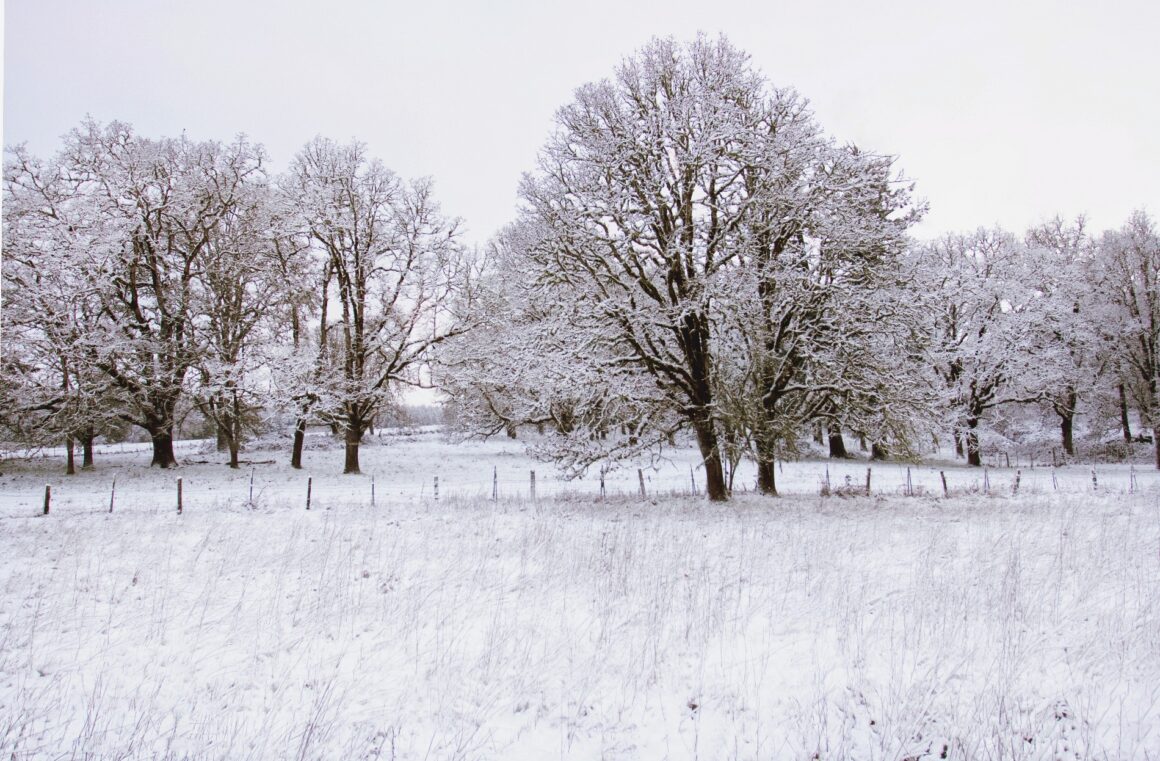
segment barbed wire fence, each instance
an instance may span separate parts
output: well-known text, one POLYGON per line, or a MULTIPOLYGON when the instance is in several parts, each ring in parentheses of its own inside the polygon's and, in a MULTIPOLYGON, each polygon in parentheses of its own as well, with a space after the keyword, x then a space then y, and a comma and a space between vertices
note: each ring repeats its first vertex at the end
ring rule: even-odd
MULTIPOLYGON (((340 506, 388 509, 408 505, 453 505, 467 502, 532 503, 566 501, 601 502, 646 502, 704 497, 703 472, 694 465, 656 470, 640 468, 598 473, 570 481, 555 477, 550 470, 502 468, 496 463, 489 478, 434 472, 426 478, 404 478, 373 472, 354 477, 306 472, 265 472, 257 465, 228 473, 178 472, 168 479, 157 473, 113 473, 103 485, 75 482, 68 476, 45 480, 42 496, 27 486, 7 500, 4 515, 134 512, 177 512, 250 509, 274 511, 294 509, 319 510, 340 506)), ((936 500, 966 496, 1005 498, 1052 495, 1160 493, 1160 472, 1131 465, 973 468, 844 461, 799 461, 778 464, 778 495, 789 498, 914 497, 936 500)), ((755 493, 752 474, 739 468, 731 490, 735 496, 755 493)))

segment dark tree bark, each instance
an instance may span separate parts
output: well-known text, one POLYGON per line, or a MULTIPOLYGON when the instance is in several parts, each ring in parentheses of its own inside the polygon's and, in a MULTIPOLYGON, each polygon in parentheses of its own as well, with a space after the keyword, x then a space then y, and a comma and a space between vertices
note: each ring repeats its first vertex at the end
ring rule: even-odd
POLYGON ((75 475, 76 471, 75 464, 75 439, 71 436, 67 436, 65 441, 66 447, 66 475, 75 475))
POLYGON ((1078 400, 1078 394, 1074 388, 1068 388, 1063 394, 1054 400, 1053 407, 1060 420, 1060 425, 1062 444, 1065 453, 1070 456, 1074 456, 1073 427, 1075 412, 1078 400))
POLYGON ((758 461, 758 490, 760 494, 771 496, 777 496, 776 479, 775 468, 776 470, 776 464, 773 460, 762 460, 758 461))
POLYGON ((158 426, 148 429, 151 436, 153 454, 150 466, 155 466, 164 469, 178 465, 174 452, 172 427, 158 426))
POLYGON ((829 458, 844 459, 849 458, 840 429, 837 425, 831 424, 828 429, 829 458))
POLYGON ((701 419, 695 424, 695 428, 699 450, 702 456, 705 468, 706 484, 706 492, 710 501, 727 501, 728 495, 715 427, 712 421, 701 419))
POLYGON ((689 372, 689 395, 692 403, 686 413, 691 419, 705 467, 706 493, 710 501, 719 502, 727 501, 728 497, 715 421, 712 413, 714 401, 713 397, 711 360, 708 349, 711 335, 708 318, 704 313, 690 312, 683 317, 679 331, 680 343, 689 372))
POLYGON ((967 421, 967 429, 965 433, 968 466, 981 467, 982 463, 980 442, 979 441, 977 430, 979 419, 971 416, 967 421))
POLYGON ((889 456, 889 450, 885 443, 881 441, 874 441, 871 445, 871 460, 886 460, 889 456))
POLYGON ((81 436, 82 450, 82 469, 87 470, 94 468, 94 448, 95 434, 91 428, 84 430, 81 436))
POLYGON ((1119 408, 1123 439, 1125 443, 1132 443, 1132 436, 1130 426, 1128 408, 1125 387, 1123 383, 1118 384, 1119 408))
POLYGON ((302 458, 307 421, 305 415, 297 419, 294 432, 293 439, 291 462, 291 467, 295 469, 302 469, 302 458))
POLYGON ((964 432, 960 429, 956 428, 953 432, 953 437, 955 449, 955 454, 956 458, 962 458, 965 456, 964 439, 964 432))
POLYGON ((226 432, 227 446, 230 456, 229 467, 235 469, 240 468, 239 457, 240 442, 242 430, 242 421, 240 401, 236 390, 232 394, 231 407, 224 421, 224 427, 226 432))
POLYGON ((344 474, 360 474, 359 449, 363 432, 365 428, 364 422, 357 415, 350 415, 347 421, 344 440, 345 448, 344 474))

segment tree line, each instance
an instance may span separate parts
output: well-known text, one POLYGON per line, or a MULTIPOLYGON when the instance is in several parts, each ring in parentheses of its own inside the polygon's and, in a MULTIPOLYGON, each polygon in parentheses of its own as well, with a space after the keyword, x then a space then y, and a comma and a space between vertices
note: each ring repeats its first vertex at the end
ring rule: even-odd
POLYGON ((66 136, 64 149, 48 160, 37 158, 20 146, 10 151, 5 167, 3 420, 11 438, 28 444, 66 441, 71 471, 74 442, 82 444, 84 464, 92 464, 92 440, 110 426, 127 423, 145 430, 153 445, 152 465, 172 466, 174 429, 183 400, 213 421, 235 468, 246 426, 260 412, 278 411, 296 418, 293 464, 300 468, 306 421, 318 419, 342 431, 346 442, 345 472, 359 472, 358 444, 380 410, 392 404, 400 383, 417 381, 416 370, 435 345, 465 330, 464 309, 471 292, 470 261, 458 241, 458 221, 442 216, 429 181, 405 182, 367 154, 361 144, 342 145, 320 137, 306 145, 283 176, 269 177, 263 150, 242 137, 231 143, 137 136, 127 124, 86 122, 66 136))
POLYGON ((809 435, 828 440, 833 456, 845 455, 845 433, 879 456, 919 457, 947 434, 970 464, 981 465, 987 433, 1031 408, 1057 419, 1059 448, 1073 455, 1077 414, 1094 430, 1132 439, 1132 416, 1151 430, 1160 468, 1160 236, 1148 215, 1138 211, 1119 229, 1093 235, 1083 219, 1043 223, 1020 236, 990 228, 920 243, 909 232, 926 210, 892 158, 828 137, 798 92, 772 86, 728 40, 700 37, 689 43, 657 39, 622 63, 609 79, 582 86, 560 111, 535 168, 523 177, 517 218, 479 251, 461 244, 458 220, 442 215, 429 180, 404 182, 354 144, 315 138, 279 176, 269 176, 263 149, 243 138, 227 143, 140 138, 127 124, 84 122, 48 160, 11 148, 5 167, 3 422, 9 438, 26 443, 58 441, 79 442, 90 463, 93 439, 114 424, 132 424, 149 433, 156 466, 173 465, 173 428, 183 402, 214 422, 235 466, 248 423, 275 412, 295 420, 292 463, 299 468, 307 423, 328 423, 345 438, 345 472, 358 472, 359 441, 406 384, 436 383, 462 432, 487 436, 535 425, 546 432, 532 446, 573 474, 658 451, 687 431, 701 450, 709 499, 725 500, 742 457, 757 462, 759 491, 776 494, 776 460, 796 456, 809 435))

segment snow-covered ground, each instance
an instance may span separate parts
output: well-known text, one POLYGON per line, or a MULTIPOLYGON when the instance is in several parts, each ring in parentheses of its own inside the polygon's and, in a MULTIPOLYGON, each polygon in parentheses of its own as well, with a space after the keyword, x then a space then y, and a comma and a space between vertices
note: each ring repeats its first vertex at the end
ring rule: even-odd
MULTIPOLYGON (((289 439, 280 449, 264 449, 243 453, 244 467, 234 471, 222 466, 227 457, 212 450, 209 441, 181 441, 175 447, 181 467, 166 472, 147 468, 152 454, 148 443, 98 446, 95 470, 64 476, 63 450, 48 450, 0 461, 0 516, 32 514, 42 508, 45 485, 52 486, 52 512, 107 512, 112 497, 115 510, 158 512, 176 509, 176 481, 180 476, 185 510, 260 508, 304 508, 309 485, 312 507, 371 505, 373 489, 375 504, 431 507, 438 479, 438 499, 491 499, 494 493, 506 500, 531 500, 531 471, 536 473, 535 497, 570 496, 586 499, 600 496, 600 474, 596 468, 580 479, 563 480, 551 465, 528 458, 524 441, 503 438, 455 443, 434 429, 391 430, 361 446, 362 476, 343 476, 343 449, 325 434, 310 435, 302 471, 289 468, 289 439)), ((787 495, 817 495, 827 482, 833 491, 864 488, 869 468, 872 494, 942 496, 944 474, 950 496, 969 494, 1011 495, 1017 482, 1019 495, 1160 492, 1160 473, 1145 466, 1103 464, 1052 468, 1044 465, 979 469, 948 461, 917 466, 855 459, 835 462, 822 458, 779 465, 778 490, 787 495)), ((703 494, 705 475, 693 446, 668 450, 661 461, 641 463, 641 475, 631 464, 606 475, 605 496, 640 496, 639 477, 643 475, 647 498, 703 494)), ((736 493, 752 491, 757 477, 751 463, 741 463, 733 480, 736 493)))
MULTIPOLYGON (((1023 469, 1018 497, 1011 496, 1015 470, 989 470, 990 495, 982 495, 982 473, 944 465, 952 497, 943 500, 938 467, 911 468, 914 498, 905 497, 906 466, 873 464, 871 498, 818 496, 827 467, 832 487, 864 482, 867 463, 787 462, 778 476, 788 496, 776 501, 743 494, 725 506, 688 496, 694 452, 683 449, 662 469, 646 471, 648 499, 641 501, 635 468, 610 476, 602 502, 597 477, 565 484, 508 440, 452 445, 431 433, 363 448, 364 476, 340 476, 341 450, 310 449, 301 473, 282 464, 286 452, 253 452, 254 496, 249 500, 250 467, 229 472, 216 455, 181 449, 182 468, 168 472, 147 469, 148 451, 103 451, 96 471, 65 477, 59 459, 3 462, 0 479, 0 758, 762 759, 1139 759, 1160 757, 1160 478, 1147 469, 1099 466, 1095 490, 1088 469, 1023 469), (38 517, 45 483, 53 485, 52 513, 38 517), (174 478, 182 476, 185 514, 176 515, 174 478), (305 511, 306 478, 312 478, 312 511, 305 511), (117 495, 113 514, 107 508, 114 475, 117 495), (535 468, 538 500, 528 493, 535 468)), ((741 471, 736 480, 752 488, 752 471, 741 471)))

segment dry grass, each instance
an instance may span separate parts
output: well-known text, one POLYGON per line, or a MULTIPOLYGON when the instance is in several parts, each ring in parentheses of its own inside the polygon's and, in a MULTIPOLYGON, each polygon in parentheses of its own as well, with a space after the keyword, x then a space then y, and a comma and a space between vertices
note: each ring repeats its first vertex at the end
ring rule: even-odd
POLYGON ((1156 758, 1160 753, 1160 510, 1153 496, 1002 499, 748 499, 720 508, 696 500, 525 503, 458 500, 420 508, 238 511, 6 520, 0 542, 0 751, 5 758, 564 758, 935 759, 1156 758))

